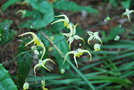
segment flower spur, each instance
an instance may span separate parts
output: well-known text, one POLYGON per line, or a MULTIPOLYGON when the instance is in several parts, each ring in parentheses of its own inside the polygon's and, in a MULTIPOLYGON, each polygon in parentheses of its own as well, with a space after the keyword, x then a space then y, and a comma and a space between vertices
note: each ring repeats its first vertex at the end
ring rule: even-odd
POLYGON ((65 15, 58 15, 54 17, 64 17, 64 19, 60 19, 51 23, 52 24, 58 23, 59 22, 63 22, 65 27, 69 29, 72 28, 72 22, 71 24, 69 18, 65 15))
POLYGON ((43 43, 37 36, 37 35, 32 32, 28 32, 24 33, 18 36, 22 36, 30 34, 33 36, 33 39, 24 46, 27 46, 32 43, 34 42, 34 44, 43 48, 43 53, 41 57, 41 59, 42 59, 46 51, 46 49, 43 43))
POLYGON ((64 59, 64 63, 63 61, 64 64, 68 55, 73 54, 74 56, 73 57, 76 65, 78 68, 78 64, 76 58, 82 56, 84 52, 85 53, 88 53, 90 56, 90 62, 92 58, 92 57, 91 53, 87 50, 83 50, 79 48, 80 49, 78 49, 75 51, 71 51, 67 53, 64 59))
POLYGON ((50 71, 48 72, 52 71, 45 66, 48 60, 49 61, 50 61, 55 64, 56 63, 52 60, 48 58, 48 59, 43 60, 39 60, 38 65, 37 63, 34 67, 34 73, 36 76, 36 68, 38 67, 42 67, 48 71, 50 71))

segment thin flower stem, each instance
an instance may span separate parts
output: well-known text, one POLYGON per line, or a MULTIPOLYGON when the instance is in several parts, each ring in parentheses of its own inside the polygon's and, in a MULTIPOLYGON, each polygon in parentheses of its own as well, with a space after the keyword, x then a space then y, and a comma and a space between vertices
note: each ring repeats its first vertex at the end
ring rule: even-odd
MULTIPOLYGON (((67 60, 68 64, 77 72, 80 76, 87 84, 91 89, 91 90, 95 90, 95 88, 85 76, 72 64, 73 63, 69 61, 71 60, 67 60)), ((42 32, 43 35, 52 45, 61 55, 61 56, 65 57, 65 56, 61 50, 53 43, 54 42, 50 40, 48 36, 44 33, 42 32)))

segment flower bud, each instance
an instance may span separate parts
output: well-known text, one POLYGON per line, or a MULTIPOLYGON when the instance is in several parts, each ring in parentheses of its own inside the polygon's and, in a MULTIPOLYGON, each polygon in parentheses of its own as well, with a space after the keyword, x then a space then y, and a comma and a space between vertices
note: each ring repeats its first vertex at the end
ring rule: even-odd
POLYGON ((29 89, 29 83, 25 82, 23 85, 23 90, 25 90, 29 89))
POLYGON ((65 69, 63 67, 61 70, 61 74, 64 74, 65 73, 65 69))
POLYGON ((120 36, 118 35, 113 39, 116 41, 118 41, 120 38, 120 36))
POLYGON ((34 54, 39 55, 39 54, 38 50, 34 50, 34 54))
POLYGON ((94 51, 100 51, 100 44, 95 44, 94 47, 94 51))
POLYGON ((43 90, 47 90, 49 89, 45 87, 45 83, 46 85, 45 80, 43 80, 41 81, 42 87, 43 90))
POLYGON ((42 87, 43 86, 45 86, 45 82, 46 84, 45 80, 41 80, 42 87))
POLYGON ((104 20, 107 24, 108 20, 109 22, 111 18, 109 16, 104 19, 104 20))
POLYGON ((31 49, 31 50, 35 50, 36 48, 36 46, 32 46, 31 49))

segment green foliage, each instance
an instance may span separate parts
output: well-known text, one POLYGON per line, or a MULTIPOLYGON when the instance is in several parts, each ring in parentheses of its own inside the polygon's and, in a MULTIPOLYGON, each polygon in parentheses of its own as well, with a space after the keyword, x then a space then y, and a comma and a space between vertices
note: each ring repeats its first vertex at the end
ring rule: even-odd
MULTIPOLYGON (((51 25, 49 24, 58 18, 53 17, 60 14, 59 10, 66 11, 76 12, 80 12, 85 11, 89 13, 99 13, 98 9, 95 9, 90 6, 81 6, 70 0, 57 0, 51 3, 46 0, 26 0, 28 8, 26 8, 19 13, 23 15, 19 18, 24 22, 20 22, 19 26, 15 26, 23 32, 34 32, 36 34, 46 47, 46 52, 44 58, 53 58, 51 59, 57 63, 54 66, 55 71, 49 72, 43 70, 45 69, 40 69, 39 76, 35 76, 30 70, 33 72, 33 66, 32 64, 34 59, 33 56, 34 55, 32 50, 30 50, 30 44, 28 49, 24 44, 31 40, 31 38, 23 38, 20 43, 18 50, 17 57, 18 66, 17 75, 13 75, 15 80, 17 78, 18 83, 18 87, 21 89, 23 85, 26 81, 30 83, 30 89, 34 90, 38 89, 41 85, 40 81, 45 78, 46 82, 46 87, 50 88, 50 90, 87 90, 91 87, 96 90, 110 90, 114 89, 119 90, 123 88, 129 90, 133 83, 133 79, 131 79, 134 75, 134 64, 133 60, 134 56, 134 49, 133 45, 134 45, 133 39, 134 31, 132 30, 126 33, 127 29, 124 27, 112 27, 107 33, 101 30, 103 45, 101 45, 101 51, 97 52, 93 52, 91 47, 85 43, 84 49, 90 50, 93 56, 92 62, 89 62, 89 57, 85 56, 78 58, 79 69, 77 68, 71 63, 74 63, 72 56, 67 58, 68 62, 63 63, 64 57, 65 54, 69 52, 68 43, 66 43, 67 38, 60 33, 70 31, 65 27, 64 27, 62 22, 51 25), (43 35, 42 32, 46 34, 63 53, 64 55, 61 55, 50 43, 43 35), (114 42, 114 38, 118 35, 121 36, 120 40, 114 42)), ((8 20, 4 19, 0 24, 0 45, 4 45, 14 39, 17 31, 13 30, 11 26, 14 22, 12 20, 8 20)), ((0 72, 1 76, 0 78, 1 82, 0 87, 6 88, 5 90, 13 88, 13 90, 18 90, 14 84, 9 75, 2 65, 0 63, 0 72)), ((118 2, 115 0, 104 0, 111 3, 115 7, 121 4, 123 8, 130 8, 130 0, 125 0, 118 2)), ((6 12, 5 10, 12 5, 21 2, 18 0, 9 0, 4 4, 2 6, 2 11, 6 12)), ((77 27, 77 34, 84 38, 86 41, 88 38, 85 32, 81 27, 77 27)), ((107 19, 107 23, 111 21, 112 17, 111 16, 106 18, 107 19)), ((76 40, 73 50, 75 49, 75 45, 79 47, 79 45, 76 40)), ((37 49, 41 52, 41 47, 37 49)), ((52 66, 48 64, 48 68, 52 66)), ((21 4, 23 6, 22 1, 21 4)))
POLYGON ((27 21, 23 22, 24 23, 20 25, 22 29, 23 28, 27 28, 38 29, 42 28, 46 26, 51 22, 54 20, 54 13, 53 9, 52 4, 51 4, 46 1, 39 2, 38 0, 33 0, 35 1, 31 0, 33 1, 30 0, 27 0, 30 5, 31 5, 34 10, 35 11, 26 11, 26 13, 22 16, 31 17, 32 17, 32 19, 27 21))
POLYGON ((11 23, 12 25, 12 20, 6 20, 0 23, 1 28, 0 26, 0 44, 3 45, 11 41, 11 39, 12 41, 14 37, 17 32, 15 30, 11 29, 10 30, 11 23))
POLYGON ((111 29, 108 36, 104 38, 104 42, 105 41, 113 40, 117 35, 120 35, 124 33, 125 31, 125 29, 121 27, 115 27, 111 29))
POLYGON ((110 4, 114 5, 112 6, 117 6, 118 4, 116 0, 109 0, 110 4))
POLYGON ((32 55, 30 51, 28 51, 30 52, 26 51, 26 49, 23 43, 19 46, 19 53, 17 53, 21 55, 18 57, 18 75, 17 76, 18 80, 18 84, 21 89, 22 87, 25 82, 30 70, 31 64, 32 66, 32 62, 33 60, 32 55))
POLYGON ((57 9, 62 10, 67 10, 76 12, 85 11, 91 13, 98 13, 99 11, 95 9, 90 6, 81 6, 73 2, 65 0, 58 0, 58 1, 54 3, 54 7, 57 9))
POLYGON ((4 11, 10 6, 14 4, 19 1, 21 0, 8 0, 7 2, 2 5, 2 11, 4 11))
POLYGON ((3 90, 9 90, 9 89, 13 90, 17 90, 17 88, 10 76, 8 72, 3 66, 4 65, 0 64, 0 89, 3 90))
POLYGON ((104 0, 108 2, 113 6, 116 7, 119 5, 121 5, 124 9, 129 8, 130 8, 131 2, 131 0, 120 0, 122 1, 114 0, 104 0))
POLYGON ((124 0, 126 1, 122 1, 121 4, 125 9, 128 8, 130 8, 131 0, 124 0))
MULTIPOLYGON (((64 55, 68 52, 69 52, 69 48, 67 47, 69 47, 65 40, 65 37, 60 34, 56 34, 55 36, 54 34, 54 40, 53 40, 56 46, 62 51, 64 55), (58 42, 57 44, 56 42, 58 42)), ((59 55, 57 51, 54 49, 54 53, 53 54, 56 59, 57 62, 59 67, 59 70, 64 69, 69 69, 69 65, 66 63, 63 64, 63 61, 64 57, 59 55), (58 55, 57 56, 57 54, 58 54, 58 55)), ((69 57, 68 59, 70 60, 69 57)))

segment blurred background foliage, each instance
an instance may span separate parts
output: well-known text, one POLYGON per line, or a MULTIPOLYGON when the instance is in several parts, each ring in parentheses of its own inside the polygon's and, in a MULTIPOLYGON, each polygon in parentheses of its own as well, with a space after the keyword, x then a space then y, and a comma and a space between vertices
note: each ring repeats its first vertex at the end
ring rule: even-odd
MULTIPOLYGON (((40 81, 45 78, 46 82, 46 87, 52 90, 93 90, 91 89, 100 90, 128 90, 133 89, 134 81, 134 46, 134 33, 133 26, 134 28, 133 20, 130 24, 126 18, 122 18, 121 15, 125 10, 126 8, 133 9, 134 5, 134 0, 85 0, 82 1, 76 0, 16 0, 1 0, 0 3, 0 61, 3 65, 3 67, 0 63, 0 88, 3 88, 3 90, 7 90, 11 85, 12 90, 21 89, 25 81, 29 82, 32 90, 41 90, 41 85, 40 81), (42 34, 43 31, 65 55, 69 50, 67 42, 66 44, 66 39, 61 33, 67 30, 63 27, 63 23, 58 23, 50 26, 50 23, 58 19, 53 16, 62 14, 66 14, 74 23, 79 23, 79 26, 77 28, 77 34, 81 36, 86 40, 88 39, 87 31, 97 31, 100 33, 103 44, 100 52, 93 52, 93 45, 84 44, 79 41, 74 41, 72 50, 80 47, 88 50, 92 52, 93 57, 92 62, 89 62, 89 57, 85 55, 78 59, 79 68, 75 68, 73 64, 63 63, 63 58, 54 48, 49 42, 42 34), (25 37, 21 39, 17 37, 21 33, 27 32, 30 31, 35 32, 43 42, 47 48, 46 54, 44 58, 49 57, 53 59, 56 63, 56 65, 52 65, 48 63, 47 67, 51 68, 53 72, 48 72, 42 68, 37 69, 37 77, 33 73, 33 67, 37 62, 37 61, 33 52, 30 48, 24 46, 30 39, 29 37, 25 37), (112 17, 109 22, 105 22, 104 19, 108 16, 112 17), (118 34, 120 37, 120 41, 114 41, 114 39, 118 34), (82 77, 86 78, 83 81, 82 77), (6 71, 4 67, 7 69, 6 71)), ((69 59, 72 63, 74 63, 71 56, 69 59)), ((133 14, 131 18, 133 19, 133 14)))

